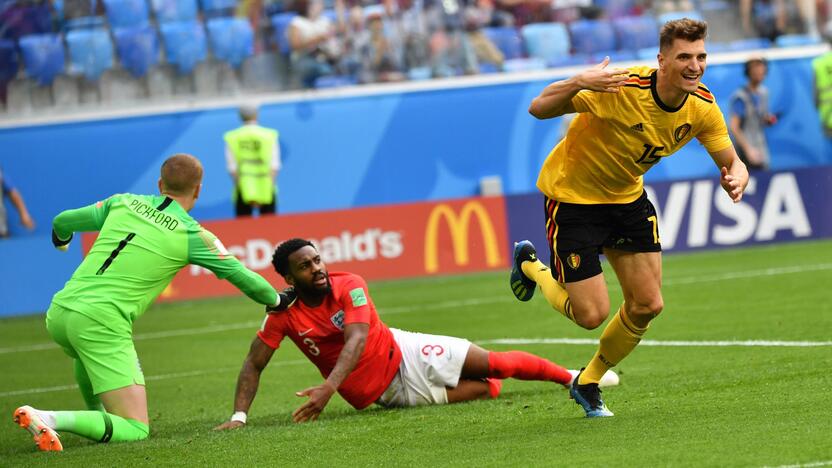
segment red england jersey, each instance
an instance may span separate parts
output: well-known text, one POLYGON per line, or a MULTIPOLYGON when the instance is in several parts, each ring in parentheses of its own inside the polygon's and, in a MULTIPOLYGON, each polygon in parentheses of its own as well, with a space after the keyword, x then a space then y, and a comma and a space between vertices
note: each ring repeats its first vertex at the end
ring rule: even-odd
POLYGON ((360 276, 345 272, 329 272, 332 290, 321 305, 312 308, 298 300, 285 312, 269 315, 257 335, 270 348, 277 349, 284 337, 288 337, 318 368, 325 379, 331 373, 344 346, 344 326, 353 323, 365 323, 370 325, 365 348, 356 366, 338 388, 339 394, 356 409, 363 409, 377 400, 388 387, 398 369, 402 358, 400 350, 390 330, 380 319, 369 295, 366 283, 360 276))

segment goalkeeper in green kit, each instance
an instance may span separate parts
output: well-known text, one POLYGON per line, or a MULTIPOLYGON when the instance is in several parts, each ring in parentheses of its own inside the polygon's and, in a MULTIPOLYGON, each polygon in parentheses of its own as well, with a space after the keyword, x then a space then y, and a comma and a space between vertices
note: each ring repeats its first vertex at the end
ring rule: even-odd
POLYGON ((90 206, 62 212, 54 219, 52 241, 57 248, 65 251, 75 232, 101 231, 89 253, 62 290, 55 295, 46 316, 46 327, 51 336, 73 360, 75 377, 88 409, 84 411, 45 411, 22 405, 13 414, 14 421, 32 434, 40 450, 63 450, 57 431, 67 431, 99 442, 142 440, 149 435, 149 426, 145 382, 132 340, 132 324, 171 281, 177 272, 189 264, 200 265, 214 272, 218 278, 228 280, 253 300, 266 306, 267 311, 283 310, 294 298, 292 292, 279 293, 262 277, 243 266, 214 235, 204 229, 188 214, 200 194, 203 169, 196 157, 177 153, 162 164, 159 182, 160 195, 119 194, 90 206))

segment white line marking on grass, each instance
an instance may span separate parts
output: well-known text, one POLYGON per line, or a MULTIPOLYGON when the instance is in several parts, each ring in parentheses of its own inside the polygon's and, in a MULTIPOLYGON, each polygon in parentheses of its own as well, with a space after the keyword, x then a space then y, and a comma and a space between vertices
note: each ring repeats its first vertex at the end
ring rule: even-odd
MULTIPOLYGON (((144 377, 146 381, 156 381, 183 378, 218 373, 234 370, 238 370, 240 366, 229 367, 199 370, 190 371, 157 375, 144 377)), ((10 391, 0 393, 0 397, 46 393, 69 390, 74 390, 79 387, 75 384, 70 385, 65 385, 49 387, 44 387, 10 391)), ((270 364, 272 366, 284 366, 295 365, 310 362, 307 360, 293 360, 282 362, 278 361, 270 364)))
MULTIPOLYGON (((670 340, 666 341, 654 340, 642 340, 638 346, 684 347, 727 347, 731 346, 744 347, 819 347, 832 346, 832 341, 781 341, 759 340, 733 341, 686 341, 670 340)), ((476 341, 480 344, 530 345, 539 344, 588 345, 598 345, 598 339, 550 338, 507 338, 505 339, 497 339, 476 341)))
MULTIPOLYGON (((663 280, 664 286, 683 285, 713 282, 734 279, 750 278, 819 271, 832 270, 832 263, 772 268, 709 275, 673 278, 663 280)), ((391 315, 492 304, 515 301, 514 297, 505 295, 456 300, 442 302, 384 308, 381 312, 382 317, 391 315)), ((259 327, 262 321, 248 321, 240 323, 145 333, 134 335, 133 339, 137 341, 162 338, 196 335, 259 327)), ((6 348, 0 348, 0 355, 12 353, 56 349, 57 345, 53 343, 41 343, 30 345, 6 348)))
MULTIPOLYGON (((782 465, 774 468, 812 468, 819 467, 828 466, 832 465, 832 460, 824 461, 812 462, 804 464, 786 465, 782 465)), ((764 467, 767 468, 769 467, 764 467)))

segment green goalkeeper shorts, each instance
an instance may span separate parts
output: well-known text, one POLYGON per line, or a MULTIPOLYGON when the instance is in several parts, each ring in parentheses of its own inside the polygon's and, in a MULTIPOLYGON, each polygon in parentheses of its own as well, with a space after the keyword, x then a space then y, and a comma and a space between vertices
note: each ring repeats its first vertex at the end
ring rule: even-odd
POLYGON ((53 340, 62 347, 65 353, 74 359, 79 359, 86 371, 92 384, 94 395, 136 384, 145 385, 144 376, 130 334, 116 332, 83 314, 52 303, 46 315, 46 327, 53 340))

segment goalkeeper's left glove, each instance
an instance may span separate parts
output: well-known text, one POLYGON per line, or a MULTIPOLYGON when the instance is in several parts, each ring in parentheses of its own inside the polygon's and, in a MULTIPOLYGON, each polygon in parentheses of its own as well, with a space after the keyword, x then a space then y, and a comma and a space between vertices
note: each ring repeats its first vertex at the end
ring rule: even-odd
POLYGON ((63 251, 67 251, 69 245, 73 238, 73 234, 70 234, 69 238, 65 240, 61 240, 53 229, 52 232, 52 237, 51 235, 53 245, 59 250, 63 251))
POLYGON ((270 306, 266 305, 266 313, 270 313, 279 312, 283 311, 289 308, 297 299, 297 295, 293 287, 289 287, 278 293, 278 297, 279 299, 277 304, 270 306))

